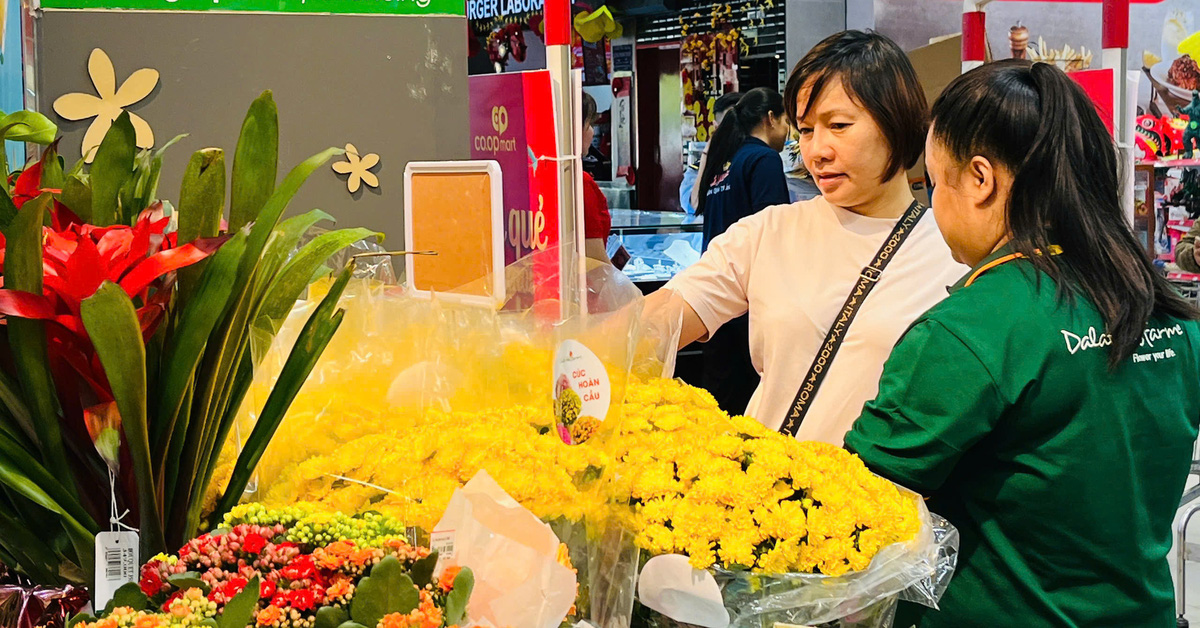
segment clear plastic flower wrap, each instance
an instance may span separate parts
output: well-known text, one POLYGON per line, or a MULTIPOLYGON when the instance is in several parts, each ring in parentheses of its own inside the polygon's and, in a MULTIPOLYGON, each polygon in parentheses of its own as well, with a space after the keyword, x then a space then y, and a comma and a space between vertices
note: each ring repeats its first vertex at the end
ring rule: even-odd
MULTIPOLYGON (((504 307, 492 308, 460 302, 451 295, 416 295, 391 282, 391 265, 373 262, 388 258, 358 257, 357 267, 371 269, 349 286, 340 305, 347 311, 343 324, 299 393, 264 454, 245 500, 280 506, 303 500, 346 513, 378 510, 411 524, 421 540, 440 518, 454 491, 484 469, 515 499, 550 525, 567 545, 582 588, 577 618, 599 626, 627 626, 633 603, 636 563, 623 558, 628 545, 615 544, 615 552, 602 553, 608 505, 591 488, 605 468, 600 441, 618 422, 631 371, 660 374, 664 354, 656 342, 640 343, 641 292, 612 265, 590 264, 586 281, 587 315, 562 322, 532 299, 539 283, 547 280, 536 256, 509 267, 506 276, 508 295, 504 307), (584 411, 602 388, 608 409, 597 411, 590 429, 557 433, 554 414, 555 364, 567 342, 592 356, 588 367, 572 366, 584 411)), ((248 434, 308 311, 325 290, 320 280, 297 305, 272 344, 253 345, 260 366, 237 428, 226 446, 226 463, 232 462, 244 436, 248 434)), ((222 489, 228 472, 219 467, 208 499, 211 504, 222 489)))
POLYGON ((886 628, 891 626, 897 602, 901 600, 935 608, 956 567, 959 537, 956 529, 941 517, 928 511, 919 496, 904 490, 917 501, 922 524, 918 535, 907 543, 897 543, 880 549, 867 569, 836 576, 806 573, 762 574, 743 571, 733 572, 717 567, 710 570, 711 582, 698 570, 687 583, 677 577, 674 584, 650 582, 645 571, 639 584, 640 601, 664 612, 651 609, 640 618, 650 626, 704 626, 710 628, 756 628, 780 624, 848 628, 886 628), (710 604, 708 613, 696 613, 718 592, 719 604, 710 604))

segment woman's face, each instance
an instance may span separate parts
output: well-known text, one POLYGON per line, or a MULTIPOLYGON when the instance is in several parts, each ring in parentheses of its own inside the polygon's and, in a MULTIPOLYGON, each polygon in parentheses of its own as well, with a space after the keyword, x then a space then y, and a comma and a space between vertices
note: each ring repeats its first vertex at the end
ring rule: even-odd
POLYGON ((931 129, 926 142, 926 167, 932 184, 931 203, 937 224, 955 260, 973 267, 1008 240, 1005 213, 1011 181, 1006 171, 994 169, 986 158, 975 156, 967 164, 957 164, 944 147, 935 140, 931 129))
MULTIPOLYGON (((880 128, 869 113, 852 100, 839 80, 832 80, 825 85, 815 102, 809 109, 810 86, 800 89, 797 100, 797 111, 802 113, 808 108, 808 115, 797 120, 799 148, 805 164, 826 200, 837 206, 849 209, 869 204, 883 194, 882 186, 884 173, 890 157, 890 149, 880 128)), ((905 176, 904 171, 895 176, 905 176)))
POLYGON ((786 120, 786 115, 778 115, 769 112, 766 119, 768 126, 768 135, 770 138, 769 144, 774 151, 781 152, 786 144, 788 138, 790 134, 791 129, 786 120))
POLYGON ((593 124, 585 121, 583 129, 583 144, 582 148, 585 155, 589 152, 591 146, 594 140, 595 132, 593 124))

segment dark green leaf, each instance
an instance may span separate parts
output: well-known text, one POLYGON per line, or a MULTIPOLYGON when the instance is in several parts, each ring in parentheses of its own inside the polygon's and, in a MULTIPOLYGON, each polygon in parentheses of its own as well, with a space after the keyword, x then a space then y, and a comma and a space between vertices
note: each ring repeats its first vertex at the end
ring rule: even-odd
POLYGON ((18 210, 12 200, 5 188, 6 186, 0 180, 0 231, 6 231, 13 220, 16 216, 18 210))
POLYGON ((304 325, 256 422, 235 464, 229 483, 214 514, 214 519, 219 519, 236 504, 267 446, 295 397, 341 323, 346 311, 335 308, 352 274, 353 266, 349 265, 338 278, 304 325))
POLYGON ((26 521, 11 516, 6 512, 0 509, 0 543, 10 552, 21 558, 21 564, 16 565, 37 581, 45 583, 56 583, 58 579, 52 568, 58 561, 54 550, 46 544, 45 535, 35 535, 30 529, 26 521))
POLYGON ((118 204, 119 195, 132 175, 136 151, 135 140, 135 133, 127 112, 122 112, 113 123, 99 146, 90 171, 90 177, 92 192, 93 224, 100 226, 110 226, 117 223, 122 214, 118 204))
POLYGON ((317 611, 314 628, 338 628, 343 624, 349 620, 349 615, 346 609, 340 606, 326 606, 321 608, 317 611))
POLYGON ((446 625, 458 625, 466 618, 468 604, 475 582, 472 570, 464 567, 454 579, 453 588, 447 596, 444 616, 446 625))
POLYGON ((184 572, 167 577, 167 581, 180 590, 186 590, 192 588, 199 588, 208 594, 212 588, 200 578, 200 574, 195 572, 184 572))
POLYGON ((151 606, 151 601, 141 590, 138 582, 131 582, 123 585, 116 590, 103 611, 102 615, 106 616, 112 613, 115 608, 123 607, 127 607, 135 611, 139 611, 148 610, 151 606))
POLYGON ((41 161, 42 169, 41 187, 45 189, 52 189, 61 190, 65 183, 65 177, 62 162, 56 150, 57 141, 49 145, 43 153, 41 161))
POLYGON ((234 158, 233 166, 229 230, 237 230, 249 223, 257 221, 261 210, 274 191, 277 174, 278 147, 279 137, 277 108, 270 91, 266 91, 252 103, 244 120, 234 158))
POLYGON ((259 273, 254 292, 255 298, 260 301, 270 285, 275 281, 279 272, 295 249, 302 236, 317 223, 326 220, 334 220, 328 214, 318 209, 314 209, 301 215, 282 221, 269 240, 260 260, 259 273))
POLYGON ((201 621, 198 625, 204 628, 219 628, 218 622, 212 618, 201 621))
POLYGON ((419 606, 419 594, 412 581, 404 571, 399 561, 394 556, 387 556, 371 569, 371 575, 361 580, 351 603, 350 614, 354 621, 365 626, 375 626, 383 616, 393 613, 407 614, 419 606))
POLYGON ((191 383, 210 336, 219 321, 224 317, 248 236, 248 230, 242 230, 224 244, 210 260, 203 272, 193 298, 184 308, 174 335, 166 351, 166 373, 162 380, 159 413, 162 420, 155 425, 154 438, 158 455, 162 455, 174 429, 188 430, 187 420, 181 416, 184 397, 191 383))
POLYGON ((57 134, 57 127, 48 117, 36 112, 23 110, 12 113, 0 119, 0 136, 5 140, 17 142, 28 142, 43 145, 47 145, 54 141, 57 134))
POLYGON ((224 152, 218 148, 209 148, 198 151, 192 155, 184 174, 178 205, 179 213, 178 243, 182 245, 198 238, 210 238, 218 235, 224 205, 226 178, 224 152))
MULTIPOLYGON (((49 370, 49 360, 44 326, 41 321, 9 317, 7 321, 10 347, 21 387, 31 412, 43 463, 57 477, 71 477, 59 428, 58 405, 54 383, 49 370)), ((4 273, 5 288, 42 295, 43 263, 42 228, 44 217, 53 200, 48 192, 26 203, 5 232, 6 242, 4 273)))
POLYGON ((433 574, 437 563, 438 553, 435 549, 426 558, 415 561, 410 571, 410 575, 415 585, 419 588, 423 588, 427 585, 433 583, 433 574))
POLYGON ((86 222, 90 222, 92 211, 92 190, 78 175, 69 175, 64 186, 60 201, 86 222))
POLYGON ((121 417, 121 427, 129 447, 137 490, 143 548, 157 552, 165 548, 162 527, 161 508, 156 491, 156 476, 153 471, 149 447, 145 353, 140 326, 132 301, 119 285, 106 281, 95 293, 81 303, 81 317, 108 379, 121 417))
POLYGON ((337 628, 367 628, 364 626, 356 622, 352 621, 346 621, 337 628))
POLYGON ((305 181, 315 170, 325 164, 331 157, 345 152, 339 149, 329 149, 310 158, 291 170, 282 183, 268 199, 259 213, 251 231, 248 249, 252 257, 248 257, 242 269, 242 277, 248 278, 257 265, 269 239, 275 230, 281 216, 294 196, 305 181))
POLYGON ((334 231, 321 234, 308 243, 284 266, 270 287, 264 300, 256 325, 261 331, 269 332, 267 338, 272 338, 278 331, 288 314, 316 271, 335 253, 356 242, 379 234, 368 229, 359 228, 334 231))
MULTIPOLYGON (((30 482, 41 491, 36 498, 9 482, 4 482, 25 496, 44 506, 41 499, 48 499, 54 502, 63 513, 72 518, 90 533, 95 535, 100 529, 79 501, 77 495, 66 487, 40 463, 20 446, 21 445, 6 434, 0 434, 0 478, 4 475, 4 468, 30 482)), ((55 508, 47 507, 58 512, 55 508)))
POLYGON ((21 396, 17 383, 11 380, 7 374, 0 372, 0 403, 8 410, 9 414, 27 438, 34 441, 37 437, 31 414, 24 400, 21 396))
POLYGON ((253 623, 254 615, 261 591, 260 580, 256 575, 240 593, 227 603, 219 620, 219 628, 244 628, 253 623))
MULTIPOLYGON (((224 153, 221 149, 209 148, 194 153, 185 171, 179 199, 178 244, 183 245, 199 238, 217 237, 224 208, 226 179, 224 153)), ((184 306, 189 301, 208 260, 204 260, 194 265, 180 270, 177 298, 184 306)))

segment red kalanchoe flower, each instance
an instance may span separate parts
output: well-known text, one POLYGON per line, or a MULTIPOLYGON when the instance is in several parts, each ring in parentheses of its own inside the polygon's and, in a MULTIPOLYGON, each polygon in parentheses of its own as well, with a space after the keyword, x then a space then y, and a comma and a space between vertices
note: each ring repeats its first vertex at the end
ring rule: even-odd
POLYGON ((223 587, 223 593, 227 598, 231 599, 243 591, 248 584, 247 579, 240 577, 232 577, 223 587))
POLYGON ((272 599, 276 595, 277 587, 276 582, 269 580, 265 580, 261 582, 260 589, 260 599, 272 599))
POLYGON ((249 533, 245 535, 242 544, 242 548, 247 552, 254 555, 257 555, 261 553, 267 544, 267 539, 256 533, 249 533))
POLYGON ((300 580, 309 578, 317 574, 314 560, 311 555, 302 555, 295 559, 281 570, 282 576, 289 580, 300 580))
POLYGON ((311 610, 314 606, 316 601, 316 595, 312 590, 306 589, 301 589, 290 592, 289 599, 292 608, 301 611, 311 610))
POLYGON ((165 585, 158 568, 159 564, 158 561, 152 561, 141 568, 141 576, 139 584, 142 592, 149 597, 153 597, 161 592, 165 585))
POLYGON ((278 592, 273 598, 270 605, 281 608, 289 606, 289 597, 287 593, 282 592, 278 592))

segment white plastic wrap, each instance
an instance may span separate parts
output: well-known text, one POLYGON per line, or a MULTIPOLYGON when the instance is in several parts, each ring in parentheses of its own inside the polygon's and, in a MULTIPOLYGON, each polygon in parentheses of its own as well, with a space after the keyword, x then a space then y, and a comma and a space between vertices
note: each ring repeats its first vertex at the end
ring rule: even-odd
MULTIPOLYGON (((701 625, 707 628, 757 628, 779 624, 849 628, 886 628, 891 627, 897 601, 901 599, 935 608, 956 567, 959 538, 957 530, 943 518, 928 511, 920 497, 905 490, 917 501, 922 525, 916 537, 908 543, 891 545, 880 550, 866 570, 835 576, 802 573, 782 574, 758 574, 714 569, 711 573, 728 616, 727 624, 718 616, 696 624, 684 624, 653 611, 642 619, 652 626, 678 626, 701 625)), ((679 595, 696 595, 692 608, 699 604, 705 587, 697 582, 686 588, 691 593, 671 592, 677 604, 679 595)), ((655 600, 641 600, 657 606, 655 600)))

